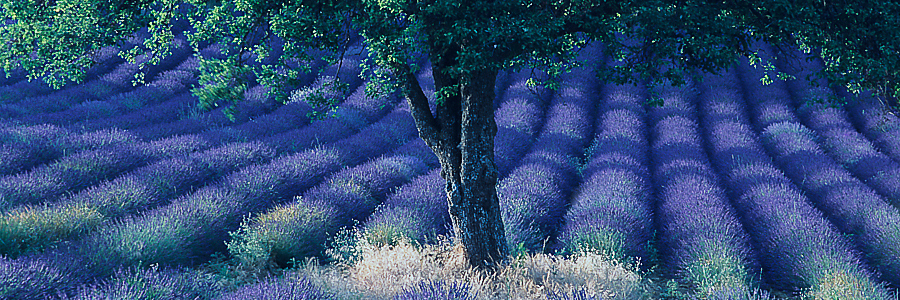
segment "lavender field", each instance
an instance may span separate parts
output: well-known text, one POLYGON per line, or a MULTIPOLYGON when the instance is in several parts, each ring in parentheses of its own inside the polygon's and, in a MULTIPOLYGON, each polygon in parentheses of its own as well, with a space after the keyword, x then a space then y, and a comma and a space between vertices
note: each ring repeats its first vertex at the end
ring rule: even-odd
MULTIPOLYGON (((639 277, 640 294, 598 285, 592 280, 573 281, 564 289, 536 284, 532 293, 488 293, 485 284, 458 278, 379 283, 398 285, 393 293, 350 295, 338 284, 294 270, 364 263, 368 257, 361 245, 394 247, 439 245, 452 238, 438 161, 418 136, 405 101, 396 95, 367 98, 359 74, 363 56, 346 56, 340 67, 320 65, 322 71, 307 75, 288 103, 278 103, 260 86, 250 88, 231 119, 220 109, 201 111, 189 90, 198 83, 198 60, 183 48, 147 71, 146 85, 130 85, 138 66, 121 61, 110 48, 103 52, 83 83, 55 90, 14 73, 0 81, 0 299, 500 299, 504 298, 581 299, 897 299, 900 270, 900 120, 879 110, 873 100, 797 81, 760 85, 763 72, 744 63, 683 87, 659 87, 663 107, 646 106, 649 91, 642 86, 599 83, 590 66, 607 62, 600 51, 589 47, 581 53, 587 67, 565 75, 558 91, 527 86, 528 72, 500 74, 497 82, 495 159, 500 175, 498 189, 509 245, 518 259, 544 253, 552 263, 594 255, 639 277), (316 110, 300 98, 336 77, 349 84, 347 92, 330 93, 340 104, 324 118, 311 117, 316 110), (848 106, 809 105, 811 99, 847 97, 848 106)), ((800 78, 819 67, 816 62, 778 63, 779 68, 800 78)), ((418 75, 427 93, 434 91, 428 65, 418 75)), ((202 55, 216 55, 215 46, 202 51, 202 55)), ((348 275, 364 283, 365 275, 348 275)))

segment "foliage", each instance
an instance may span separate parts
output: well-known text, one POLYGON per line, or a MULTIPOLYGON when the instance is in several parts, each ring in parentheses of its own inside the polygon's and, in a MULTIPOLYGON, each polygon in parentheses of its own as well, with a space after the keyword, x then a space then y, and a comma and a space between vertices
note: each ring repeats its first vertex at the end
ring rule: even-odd
MULTIPOLYGON (((1 26, 0 65, 5 71, 23 67, 31 79, 41 78, 57 88, 69 81, 81 81, 101 46, 123 44, 146 28, 150 36, 143 43, 120 54, 131 61, 148 51, 153 55, 147 64, 155 64, 171 52, 173 37, 180 32, 172 27, 179 20, 187 20, 192 30, 186 33, 195 50, 208 43, 222 44, 221 56, 204 58, 201 86, 194 91, 206 108, 236 100, 251 79, 275 88, 296 85, 299 73, 308 72, 312 60, 322 53, 328 62, 336 62, 348 49, 353 36, 362 34, 369 52, 366 71, 374 83, 368 91, 378 93, 410 85, 409 78, 422 58, 448 65, 445 76, 463 80, 480 70, 541 68, 547 72, 531 81, 558 88, 556 76, 576 67, 576 51, 597 40, 617 63, 601 67, 600 74, 605 79, 617 83, 650 81, 651 86, 665 82, 684 84, 691 69, 718 70, 728 66, 739 56, 750 55, 755 63, 766 65, 753 51, 754 39, 802 50, 808 57, 824 57, 827 67, 818 75, 855 93, 871 89, 897 108, 900 89, 898 53, 900 4, 892 1, 843 1, 825 4, 818 1, 683 1, 676 4, 669 1, 485 1, 481 0, 435 1, 252 1, 150 0, 128 1, 117 5, 104 1, 82 0, 53 1, 21 0, 6 2, 0 9, 1 26)), ((439 88, 437 94, 442 98, 456 94, 460 83, 455 81, 439 88)), ((286 99, 284 89, 271 89, 271 93, 286 99)))

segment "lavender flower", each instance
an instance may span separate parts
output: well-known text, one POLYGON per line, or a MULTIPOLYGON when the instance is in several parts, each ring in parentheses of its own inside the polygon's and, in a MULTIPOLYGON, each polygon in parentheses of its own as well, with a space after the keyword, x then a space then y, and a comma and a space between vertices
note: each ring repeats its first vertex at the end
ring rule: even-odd
POLYGON ((475 299, 475 296, 470 295, 469 288, 466 283, 461 283, 453 282, 449 284, 443 281, 426 280, 421 282, 414 287, 406 288, 398 295, 394 297, 394 300, 464 300, 475 299))
POLYGON ((332 173, 347 165, 353 165, 364 160, 378 149, 382 152, 400 146, 400 134, 405 135, 406 142, 414 136, 415 130, 410 120, 403 120, 401 116, 409 117, 405 110, 399 109, 389 116, 342 141, 276 159, 264 165, 249 167, 226 177, 221 184, 205 187, 194 193, 177 199, 170 205, 149 211, 137 217, 127 218, 117 223, 105 226, 76 244, 77 255, 90 261, 91 269, 98 273, 108 273, 122 265, 148 265, 156 263, 175 266, 194 264, 219 251, 224 251, 228 233, 239 228, 242 218, 249 214, 260 213, 305 191, 332 173))
MULTIPOLYGON (((790 150, 777 146, 781 144, 770 144, 768 148, 789 177, 809 192, 809 197, 818 208, 829 215, 831 221, 844 232, 850 234, 855 242, 865 255, 882 274, 884 278, 894 284, 900 284, 900 260, 882 253, 900 253, 900 212, 874 191, 835 162, 818 147, 791 155, 790 150)), ((808 136, 797 134, 792 138, 798 141, 815 142, 808 136)), ((765 140, 782 138, 784 136, 772 137, 767 130, 763 136, 765 140)))
MULTIPOLYGON (((843 294, 843 298, 876 299, 888 299, 887 292, 882 286, 871 279, 872 274, 865 268, 851 245, 823 215, 809 204, 810 200, 783 175, 805 168, 824 165, 821 160, 808 159, 809 155, 820 151, 815 142, 816 137, 812 132, 787 118, 777 122, 763 115, 753 114, 756 129, 762 129, 766 148, 770 150, 779 149, 776 156, 778 160, 789 159, 790 166, 783 164, 785 173, 776 170, 770 159, 765 159, 761 145, 755 141, 747 126, 730 126, 725 130, 708 130, 710 134, 721 135, 710 139, 728 140, 730 134, 742 141, 733 147, 726 142, 710 144, 712 154, 723 173, 729 173, 728 179, 736 196, 734 203, 741 215, 745 225, 758 248, 764 278, 773 288, 799 292, 812 296, 833 293, 843 294), (737 150, 751 152, 742 159, 730 159, 737 150)), ((751 111, 757 111, 766 104, 775 107, 788 107, 784 102, 784 98, 751 94, 748 103, 751 111)), ((732 117, 707 115, 708 128, 724 120, 741 119, 732 117)), ((739 101, 734 98, 715 98, 703 97, 704 107, 708 103, 739 101)), ((708 107, 701 110, 709 113, 708 107)))
POLYGON ((83 300, 104 300, 127 299, 144 300, 161 299, 178 300, 201 299, 209 299, 221 293, 224 289, 218 286, 212 274, 189 270, 163 269, 152 268, 143 270, 139 269, 120 271, 112 278, 101 283, 88 285, 78 290, 72 298, 66 297, 62 299, 83 300))
POLYGON ((333 234, 342 227, 351 225, 353 220, 360 221, 366 218, 384 198, 386 193, 391 189, 426 171, 426 167, 419 159, 411 157, 395 156, 377 159, 365 164, 335 173, 322 183, 312 188, 292 203, 277 207, 244 223, 239 231, 232 234, 234 241, 228 244, 232 254, 250 265, 263 265, 270 259, 283 268, 290 259, 323 255, 327 237, 333 234))
POLYGON ((669 262, 665 272, 679 283, 689 286, 692 292, 702 299, 723 286, 749 287, 755 284, 752 280, 758 265, 751 253, 748 237, 737 218, 737 214, 726 196, 726 190, 719 185, 719 179, 708 160, 700 134, 700 128, 694 114, 695 91, 689 88, 681 90, 664 90, 665 106, 661 108, 654 108, 650 111, 651 119, 657 124, 653 127, 652 160, 656 166, 652 176, 657 187, 659 225, 661 229, 660 254, 663 260, 669 262))
POLYGON ((495 112, 495 119, 498 129, 494 144, 495 160, 500 178, 507 177, 520 159, 527 153, 539 131, 544 119, 544 111, 549 102, 547 98, 532 94, 523 84, 527 78, 526 74, 516 74, 509 79, 516 82, 514 86, 508 89, 502 97, 498 97, 500 103, 495 112))
POLYGON ((189 156, 163 160, 136 170, 127 175, 92 187, 47 206, 23 207, 6 212, 0 220, 0 236, 4 242, 0 242, 0 253, 15 255, 37 249, 44 249, 54 244, 57 240, 66 239, 92 231, 104 223, 132 214, 167 204, 172 198, 191 191, 196 187, 240 168, 271 159, 275 155, 273 150, 258 143, 229 145, 189 156))
POLYGON ((330 295, 320 290, 304 277, 292 277, 288 278, 268 278, 258 283, 249 285, 241 288, 236 291, 227 294, 215 299, 224 300, 308 300, 331 299, 330 295))
POLYGON ((39 203, 49 201, 67 192, 75 192, 86 188, 101 181, 164 158, 176 156, 207 148, 205 142, 194 137, 185 136, 166 139, 145 144, 141 143, 127 144, 82 152, 63 158, 51 164, 34 169, 29 172, 0 178, 0 209, 7 209, 18 205, 39 203))
POLYGON ((631 256, 649 260, 648 245, 652 238, 652 211, 649 186, 645 178, 623 169, 609 168, 597 171, 590 178, 586 179, 574 197, 573 203, 566 216, 565 226, 559 239, 568 253, 581 252, 599 252, 610 258, 629 263, 631 256))
POLYGON ((547 292, 547 299, 556 300, 602 300, 603 298, 597 295, 589 294, 582 288, 577 288, 572 291, 566 292, 556 290, 547 292))
POLYGON ((445 185, 445 179, 441 178, 439 169, 435 169, 427 174, 417 177, 407 184, 401 186, 391 195, 382 204, 369 218, 365 224, 364 237, 374 244, 393 244, 402 238, 421 243, 434 241, 441 235, 449 233, 450 217, 447 208, 447 197, 444 189, 445 185))

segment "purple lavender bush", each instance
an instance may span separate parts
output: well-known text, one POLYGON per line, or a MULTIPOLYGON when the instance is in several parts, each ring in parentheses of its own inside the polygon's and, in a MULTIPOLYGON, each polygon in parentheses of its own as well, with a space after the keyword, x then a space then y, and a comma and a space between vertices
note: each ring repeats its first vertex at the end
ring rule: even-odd
POLYGON ((228 176, 219 184, 205 187, 194 193, 176 199, 169 205, 104 226, 75 244, 72 251, 74 256, 83 257, 94 274, 107 274, 121 266, 158 264, 172 266, 194 265, 206 260, 215 252, 226 251, 224 240, 228 240, 228 233, 239 228, 243 218, 249 215, 261 213, 302 193, 322 180, 328 175, 344 167, 358 164, 370 157, 378 155, 413 138, 415 130, 408 112, 399 108, 389 116, 346 139, 325 146, 278 158, 267 164, 249 167, 228 176))
POLYGON ((693 296, 704 298, 721 289, 733 289, 748 290, 756 285, 754 271, 760 269, 751 249, 748 236, 727 196, 727 191, 720 185, 718 175, 708 161, 695 111, 696 90, 689 86, 681 89, 666 89, 661 95, 665 100, 665 107, 650 109, 650 115, 655 125, 652 130, 651 159, 654 163, 653 178, 656 189, 658 218, 660 231, 659 250, 661 259, 667 266, 662 272, 689 290, 693 296))
POLYGON ((780 130, 778 123, 773 125, 763 133, 763 138, 776 161, 793 181, 806 190, 810 199, 816 207, 827 214, 831 222, 837 226, 844 233, 850 235, 857 246, 872 265, 882 274, 884 279, 896 285, 900 285, 900 258, 887 253, 900 253, 900 210, 890 204, 873 190, 840 166, 819 148, 815 147, 801 152, 789 153, 790 148, 778 147, 791 141, 806 141, 814 144, 813 136, 802 131, 780 130))
POLYGON ((90 186, 123 173, 167 157, 175 157, 210 147, 205 141, 194 136, 180 136, 147 143, 138 143, 124 144, 100 149, 81 152, 60 159, 54 163, 36 168, 26 173, 7 176, 0 178, 0 210, 5 210, 19 205, 49 202, 65 193, 77 192, 90 186))
MULTIPOLYGON (((872 274, 860 260, 860 256, 846 238, 842 236, 835 226, 810 204, 810 200, 781 172, 775 167, 749 125, 744 123, 722 126, 715 125, 749 119, 736 115, 741 110, 733 110, 731 115, 711 109, 724 106, 709 103, 739 103, 739 95, 734 88, 719 86, 730 93, 717 92, 715 97, 702 97, 706 126, 710 139, 710 151, 720 171, 726 175, 732 189, 733 202, 758 251, 766 286, 773 289, 828 299, 888 299, 887 290, 872 279, 872 274), (738 152, 746 153, 738 158, 733 155, 738 152)), ((749 113, 753 118, 754 128, 760 128, 767 123, 764 135, 779 133, 806 136, 803 140, 790 139, 768 140, 766 147, 776 147, 790 154, 791 159, 800 159, 804 154, 814 150, 817 146, 812 140, 811 132, 791 121, 774 121, 766 116, 749 113)), ((784 97, 757 98, 747 97, 748 112, 758 111, 760 107, 787 107, 784 97)), ((737 72, 745 79, 748 70, 741 66, 737 72)), ((759 89, 777 89, 777 86, 766 86, 759 89)), ((791 164, 802 164, 810 161, 796 161, 791 164)), ((766 94, 780 94, 784 93, 767 91, 766 94)), ((712 77, 714 81, 723 79, 712 77)))
POLYGON ((332 175, 322 183, 310 189, 292 203, 277 207, 246 222, 238 232, 232 234, 233 240, 229 244, 229 251, 243 263, 254 266, 264 265, 270 260, 280 267, 286 267, 291 259, 301 259, 307 257, 323 257, 326 243, 326 238, 336 233, 338 229, 350 225, 355 221, 361 221, 368 217, 383 200, 386 194, 392 189, 427 171, 428 167, 419 158, 404 156, 390 156, 373 160, 367 163, 340 171, 332 175))
POLYGON ((53 297, 62 292, 74 289, 78 286, 72 283, 73 273, 61 266, 54 264, 52 257, 43 255, 17 259, 9 259, 0 255, 0 299, 15 299, 19 300, 46 299, 53 297))
POLYGON ((495 160, 498 170, 498 176, 503 179, 510 173, 517 163, 528 151, 539 132, 543 122, 545 111, 550 99, 535 94, 524 84, 527 77, 523 74, 515 74, 511 79, 514 83, 508 88, 503 96, 499 98, 500 105, 495 112, 495 120, 497 124, 498 130, 495 140, 495 160))
POLYGON ((71 297, 63 295, 62 300, 113 300, 122 299, 145 300, 181 300, 212 299, 222 293, 224 289, 218 283, 212 274, 191 270, 165 269, 160 271, 156 267, 147 269, 130 269, 119 271, 112 278, 96 283, 83 286, 71 297))
POLYGON ((587 151, 586 163, 581 169, 583 181, 574 193, 572 204, 565 217, 565 224, 559 238, 559 247, 564 253, 595 252, 624 263, 632 263, 634 258, 649 262, 652 247, 650 243, 653 236, 650 178, 647 168, 648 134, 644 118, 645 113, 639 96, 641 92, 635 86, 623 86, 607 85, 601 98, 601 111, 596 125, 594 141, 587 151))
POLYGON ((436 242, 439 236, 449 234, 450 218, 447 208, 447 203, 444 180, 440 175, 440 169, 435 169, 425 175, 419 176, 408 183, 399 187, 397 191, 387 197, 380 207, 366 220, 363 232, 366 239, 374 245, 387 245, 394 244, 400 240, 406 240, 416 243, 436 242))
POLYGON ((529 153, 522 158, 519 166, 512 170, 509 176, 499 182, 497 188, 508 241, 510 248, 517 252, 549 251, 556 243, 556 239, 562 226, 563 218, 569 203, 570 192, 578 180, 577 170, 584 155, 584 149, 592 132, 592 119, 597 107, 593 103, 586 95, 595 94, 598 87, 594 83, 590 71, 580 70, 563 77, 562 88, 554 96, 548 109, 546 119, 539 136, 529 153))
POLYGON ((0 254, 16 256, 23 253, 49 248, 60 240, 69 239, 92 231, 103 224, 119 218, 168 204, 171 199, 191 191, 197 187, 241 168, 254 164, 267 161, 274 157, 274 150, 258 143, 235 144, 224 146, 188 156, 164 160, 138 169, 126 175, 97 185, 48 205, 40 206, 24 206, 3 213, 0 219, 0 254))
POLYGON ((476 296, 470 294, 469 287, 466 283, 451 282, 449 284, 444 281, 425 280, 412 287, 406 288, 393 298, 396 300, 475 300, 476 296))
POLYGON ((284 278, 267 278, 257 283, 242 287, 233 292, 227 293, 215 299, 220 300, 318 300, 333 299, 330 295, 317 287, 304 277, 291 276, 284 278))

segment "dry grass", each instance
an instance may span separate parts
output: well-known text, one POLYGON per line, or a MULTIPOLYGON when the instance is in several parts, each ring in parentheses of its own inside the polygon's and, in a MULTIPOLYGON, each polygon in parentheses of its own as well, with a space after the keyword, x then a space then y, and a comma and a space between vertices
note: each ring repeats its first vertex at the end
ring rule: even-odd
POLYGON ((513 259, 494 274, 476 271, 464 267, 461 253, 448 242, 435 245, 418 246, 408 243, 379 247, 368 244, 362 239, 356 246, 355 261, 329 266, 309 263, 295 270, 310 279, 314 284, 331 292, 339 299, 391 299, 403 290, 426 280, 439 280, 449 283, 453 282, 466 283, 470 288, 470 295, 477 299, 548 299, 548 292, 565 293, 580 289, 588 295, 600 296, 604 299, 653 299, 650 284, 635 272, 598 255, 586 254, 566 258, 552 255, 536 254, 513 259))

